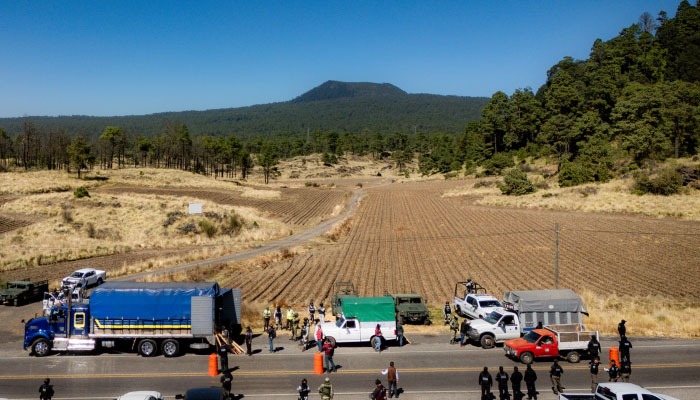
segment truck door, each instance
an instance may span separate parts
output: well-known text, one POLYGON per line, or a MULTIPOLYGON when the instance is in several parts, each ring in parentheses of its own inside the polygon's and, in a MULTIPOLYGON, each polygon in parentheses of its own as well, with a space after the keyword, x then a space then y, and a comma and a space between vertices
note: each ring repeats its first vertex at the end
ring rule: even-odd
POLYGON ((66 336, 66 327, 65 312, 64 308, 55 308, 57 309, 52 309, 51 314, 51 324, 52 330, 56 336, 66 336))
POLYGON ((71 332, 71 336, 82 337, 87 337, 87 316, 84 310, 76 311, 72 314, 71 332))
POLYGON ((502 319, 499 325, 503 333, 503 339, 511 339, 520 337, 519 326, 516 324, 514 316, 510 315, 505 315, 502 319))
POLYGON ((361 337, 359 325, 358 321, 353 319, 349 319, 351 320, 346 320, 341 329, 344 337, 348 340, 353 341, 360 341, 361 337))
POLYGON ((545 357, 554 357, 558 355, 558 348, 552 336, 550 335, 543 335, 538 342, 536 348, 536 356, 545 357))

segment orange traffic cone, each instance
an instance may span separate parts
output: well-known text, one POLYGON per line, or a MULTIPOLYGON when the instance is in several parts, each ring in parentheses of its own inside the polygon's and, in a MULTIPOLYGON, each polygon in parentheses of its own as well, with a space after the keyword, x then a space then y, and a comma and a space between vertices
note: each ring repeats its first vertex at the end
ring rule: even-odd
POLYGON ((323 353, 321 352, 316 352, 314 358, 314 374, 319 375, 319 374, 323 375, 323 353))
POLYGON ((216 353, 212 353, 209 357, 209 364, 208 375, 211 376, 217 376, 218 374, 218 361, 216 353))
POLYGON ((619 351, 617 347, 611 347, 609 351, 609 357, 610 361, 609 365, 611 366, 613 361, 615 361, 615 362, 618 367, 620 366, 619 351))

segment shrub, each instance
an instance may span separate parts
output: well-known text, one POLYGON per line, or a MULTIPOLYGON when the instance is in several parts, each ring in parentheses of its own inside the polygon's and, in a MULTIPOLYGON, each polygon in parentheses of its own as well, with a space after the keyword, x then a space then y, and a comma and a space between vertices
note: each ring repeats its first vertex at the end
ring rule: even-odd
POLYGON ((326 165, 328 165, 337 164, 338 162, 337 156, 335 154, 324 152, 322 156, 322 162, 326 165))
POLYGON ((447 180, 452 179, 458 176, 458 172, 456 172, 452 171, 454 172, 449 172, 444 174, 444 179, 447 180))
POLYGON ((91 223, 87 223, 86 230, 89 238, 95 238, 96 236, 96 230, 93 223, 89 222, 91 223))
POLYGON ((514 167, 515 163, 512 156, 507 153, 497 153, 491 157, 491 159, 485 161, 483 165, 485 169, 484 173, 487 175, 499 175, 505 168, 514 167))
POLYGON ((229 235, 238 234, 243 227, 243 223, 237 214, 233 214, 226 218, 226 223, 222 227, 222 232, 229 235))
POLYGON ((522 170, 515 168, 507 173, 504 177, 504 183, 498 185, 502 193, 506 195, 522 195, 534 192, 535 188, 533 184, 522 170))
POLYGON ((319 187, 319 184, 315 182, 306 182, 305 185, 307 187, 319 187))
POLYGON ((586 183, 595 181, 595 176, 593 171, 578 163, 570 162, 564 162, 560 168, 558 181, 560 186, 563 187, 575 186, 586 183))
POLYGON ((79 186, 74 192, 74 196, 77 198, 90 197, 90 196, 87 189, 83 186, 79 186))
POLYGON ((683 183, 683 179, 680 173, 673 169, 666 169, 654 177, 650 177, 649 174, 639 171, 634 175, 635 183, 634 190, 643 193, 648 193, 662 195, 669 195, 678 193, 681 191, 683 183))
POLYGON ((201 220, 203 221, 199 221, 198 225, 207 236, 207 237, 211 238, 215 236, 218 230, 217 226, 215 225, 211 222, 207 220, 201 220))

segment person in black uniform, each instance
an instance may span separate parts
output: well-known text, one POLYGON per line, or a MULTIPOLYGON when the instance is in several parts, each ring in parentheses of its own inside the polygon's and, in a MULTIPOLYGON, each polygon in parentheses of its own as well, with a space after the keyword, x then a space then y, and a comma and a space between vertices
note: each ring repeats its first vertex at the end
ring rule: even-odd
POLYGON ((626 358, 627 360, 631 360, 630 355, 630 350, 632 346, 631 342, 627 339, 627 337, 623 335, 621 338, 619 342, 619 346, 620 358, 621 360, 626 358))
POLYGON ((537 400, 537 395, 538 393, 535 386, 535 382, 537 378, 536 372, 532 368, 532 366, 528 363, 526 371, 524 375, 524 380, 526 384, 527 390, 528 400, 537 400))
POLYGON ((51 379, 47 378, 43 381, 45 382, 40 386, 39 390, 40 396, 40 400, 51 400, 53 395, 54 395, 53 385, 50 384, 50 380, 51 379))
POLYGON ((622 358, 621 361, 620 372, 620 377, 623 383, 624 382, 629 382, 630 377, 631 373, 631 362, 626 358, 622 358))
POLYGON ((595 335, 592 335, 587 347, 587 352, 591 360, 592 360, 600 356, 601 350, 601 346, 595 335))
POLYGON ((499 366, 499 371, 496 375, 495 379, 498 384, 499 396, 500 400, 508 400, 510 396, 508 389, 508 384, 509 376, 504 370, 502 366, 499 366))
POLYGON ((626 328, 625 326, 626 320, 623 319, 618 325, 618 330, 620 337, 622 337, 626 335, 626 328))
POLYGON ((519 371, 517 366, 515 366, 510 378, 511 383, 513 392, 513 396, 514 400, 520 400, 525 396, 521 391, 521 383, 523 379, 523 375, 519 371))
POLYGON ((228 370, 228 348, 225 343, 223 343, 219 345, 218 352, 220 364, 220 372, 224 372, 228 370))
POLYGON ((248 356, 252 356, 252 347, 253 333, 250 326, 247 326, 245 336, 245 342, 247 349, 247 354, 248 356))
POLYGON ((564 372, 561 366, 559 365, 557 360, 554 360, 554 362, 550 369, 550 376, 552 383, 552 390, 554 394, 558 396, 564 389, 561 385, 561 376, 564 372))
POLYGON ((590 362, 591 385, 591 390, 594 394, 598 383, 599 363, 599 359, 598 357, 594 357, 590 362))
POLYGON ((619 373, 619 369, 617 366, 616 362, 613 360, 611 360, 611 364, 609 369, 605 369, 605 371, 607 371, 609 375, 609 382, 616 382, 618 381, 619 373))
POLYGON ((231 396, 232 382, 232 376, 231 371, 227 370, 226 370, 220 379, 220 381, 222 385, 223 390, 225 391, 226 397, 228 400, 231 396))
POLYGON ((493 381, 487 367, 484 367, 483 371, 479 375, 479 383, 481 390, 482 398, 490 398, 491 391, 491 387, 493 383, 493 381))

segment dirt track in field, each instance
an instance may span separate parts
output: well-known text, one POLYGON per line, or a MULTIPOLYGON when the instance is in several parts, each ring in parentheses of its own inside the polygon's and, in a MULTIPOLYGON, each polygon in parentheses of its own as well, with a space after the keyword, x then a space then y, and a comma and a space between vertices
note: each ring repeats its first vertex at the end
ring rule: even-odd
POLYGON ((361 295, 383 295, 385 291, 421 293, 433 302, 452 300, 455 282, 471 277, 497 296, 508 290, 554 288, 554 224, 560 223, 559 245, 560 288, 589 288, 595 292, 637 295, 651 293, 700 300, 700 222, 604 214, 487 207, 473 205, 470 198, 441 198, 441 193, 457 184, 452 182, 422 182, 381 186, 367 189, 365 197, 357 211, 352 229, 339 243, 259 269, 251 268, 245 273, 236 273, 224 286, 242 287, 245 299, 256 301, 282 301, 300 304, 328 299, 333 281, 353 280, 361 295))
POLYGON ((281 192, 281 197, 277 199, 261 199, 242 197, 239 192, 214 189, 160 188, 132 186, 112 186, 100 190, 106 193, 134 193, 192 197, 227 205, 252 207, 266 213, 270 217, 278 219, 285 223, 295 225, 311 225, 317 223, 331 215, 336 210, 336 206, 344 204, 350 192, 348 191, 308 188, 298 189, 288 188, 274 189, 281 192))

